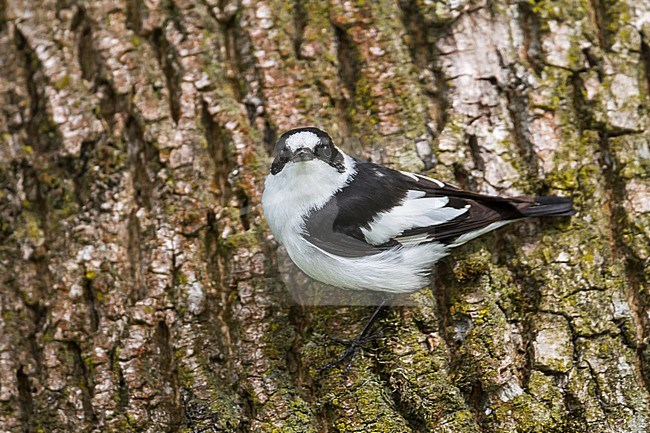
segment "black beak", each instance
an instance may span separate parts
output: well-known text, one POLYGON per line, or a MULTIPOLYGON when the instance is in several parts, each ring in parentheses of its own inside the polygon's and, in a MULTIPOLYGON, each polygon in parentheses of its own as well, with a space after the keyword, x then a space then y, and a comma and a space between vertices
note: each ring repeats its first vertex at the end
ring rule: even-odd
POLYGON ((294 162, 300 162, 314 160, 315 156, 312 151, 308 148, 299 148, 299 149, 295 151, 291 159, 294 162))

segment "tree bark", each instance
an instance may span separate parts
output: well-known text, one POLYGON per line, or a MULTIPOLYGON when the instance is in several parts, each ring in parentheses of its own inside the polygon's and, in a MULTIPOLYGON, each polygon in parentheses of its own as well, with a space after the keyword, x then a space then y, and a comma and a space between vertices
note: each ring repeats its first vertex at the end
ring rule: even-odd
POLYGON ((25 432, 639 432, 650 430, 650 133, 650 3, 630 0, 449 1, 187 0, 0 0, 0 431, 25 432), (348 373, 336 368, 322 375, 319 370, 342 350, 329 338, 354 336, 371 309, 360 307, 312 307, 293 304, 278 274, 275 247, 258 205, 275 138, 280 132, 303 124, 324 127, 346 151, 396 168, 422 172, 482 193, 574 196, 578 214, 572 218, 519 223, 466 245, 437 267, 433 284, 416 295, 417 306, 393 308, 381 321, 386 334, 358 357, 348 373))

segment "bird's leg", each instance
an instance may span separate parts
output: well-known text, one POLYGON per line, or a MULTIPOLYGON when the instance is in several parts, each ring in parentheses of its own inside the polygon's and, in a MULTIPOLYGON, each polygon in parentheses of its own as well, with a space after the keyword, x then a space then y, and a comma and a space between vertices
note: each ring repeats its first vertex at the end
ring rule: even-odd
POLYGON ((391 298, 384 297, 362 329, 360 333, 352 340, 332 339, 332 341, 342 345, 347 346, 342 355, 336 360, 327 364, 321 368, 321 372, 326 371, 342 363, 348 358, 348 361, 345 370, 346 374, 350 369, 352 364, 358 353, 363 347, 367 343, 372 340, 382 336, 382 331, 369 335, 372 326, 381 312, 382 311, 389 306, 391 298))

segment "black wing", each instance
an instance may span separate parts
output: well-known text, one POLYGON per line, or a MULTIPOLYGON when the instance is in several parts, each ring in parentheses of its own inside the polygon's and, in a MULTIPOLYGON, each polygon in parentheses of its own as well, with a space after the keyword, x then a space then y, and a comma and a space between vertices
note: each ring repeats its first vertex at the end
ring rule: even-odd
POLYGON ((336 223, 337 218, 341 215, 336 199, 332 199, 322 208, 317 211, 313 212, 305 222, 305 230, 304 237, 312 244, 330 253, 344 257, 363 257, 373 255, 394 247, 398 247, 399 243, 395 241, 390 242, 380 245, 372 245, 367 242, 359 229, 355 230, 350 226, 342 228, 341 225, 336 223))
POLYGON ((357 172, 353 180, 321 209, 313 213, 306 223, 306 236, 309 241, 329 252, 346 256, 362 256, 374 254, 401 244, 437 242, 452 244, 461 236, 479 232, 491 224, 501 221, 509 221, 531 216, 566 216, 574 213, 571 199, 559 197, 547 197, 536 199, 528 197, 516 197, 510 198, 485 195, 462 190, 446 183, 415 174, 400 172, 379 165, 356 159, 357 172), (411 200, 419 200, 428 198, 445 198, 445 206, 437 209, 437 220, 435 224, 418 224, 418 215, 409 215, 410 210, 421 211, 421 206, 403 206, 415 204, 411 200), (381 214, 392 213, 397 217, 391 220, 411 221, 415 218, 414 226, 382 226, 381 214), (366 231, 378 230, 391 235, 378 244, 371 244, 362 229, 366 231))

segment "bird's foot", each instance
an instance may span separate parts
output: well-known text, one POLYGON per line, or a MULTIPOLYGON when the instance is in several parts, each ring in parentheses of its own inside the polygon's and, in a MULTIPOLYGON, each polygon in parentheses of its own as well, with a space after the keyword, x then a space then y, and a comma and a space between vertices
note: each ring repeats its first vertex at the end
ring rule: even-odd
POLYGON ((346 366, 343 372, 347 373, 350 371, 352 364, 359 353, 370 341, 383 337, 383 329, 369 336, 361 334, 351 340, 346 340, 333 338, 332 341, 341 345, 346 346, 346 348, 339 358, 334 361, 327 364, 321 368, 320 372, 323 373, 343 363, 347 360, 346 366))

